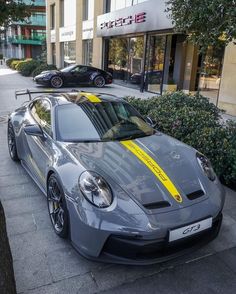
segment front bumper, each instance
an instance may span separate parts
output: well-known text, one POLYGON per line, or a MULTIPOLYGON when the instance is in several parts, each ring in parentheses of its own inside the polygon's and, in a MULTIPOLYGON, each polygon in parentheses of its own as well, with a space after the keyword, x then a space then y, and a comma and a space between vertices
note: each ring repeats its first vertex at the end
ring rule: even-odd
POLYGON ((116 236, 110 236, 105 245, 101 254, 101 258, 108 261, 110 260, 119 262, 123 263, 142 264, 150 264, 165 261, 182 255, 192 251, 206 244, 216 238, 219 232, 221 226, 222 220, 222 214, 219 214, 217 218, 214 219, 212 228, 201 232, 195 235, 176 241, 169 243, 166 238, 157 240, 144 240, 126 239, 122 237, 116 236))
POLYGON ((121 264, 146 265, 163 262, 192 252, 197 249, 215 239, 219 233, 222 221, 222 213, 219 213, 218 216, 213 219, 212 227, 199 233, 183 239, 169 243, 167 235, 165 238, 150 240, 138 239, 134 237, 126 237, 119 235, 112 235, 107 239, 99 256, 97 257, 93 257, 88 255, 82 251, 72 242, 73 245, 85 258, 105 262, 109 262, 121 264))
POLYGON ((46 85, 46 86, 50 84, 50 80, 42 78, 36 78, 38 79, 34 78, 33 77, 33 81, 37 83, 37 84, 46 85))

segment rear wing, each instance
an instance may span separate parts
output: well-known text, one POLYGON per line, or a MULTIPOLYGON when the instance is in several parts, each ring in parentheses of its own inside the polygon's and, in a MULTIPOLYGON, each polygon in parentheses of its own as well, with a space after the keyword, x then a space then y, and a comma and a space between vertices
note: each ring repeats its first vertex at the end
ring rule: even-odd
POLYGON ((85 91, 80 91, 75 89, 67 90, 56 90, 52 89, 38 90, 22 89, 24 90, 19 90, 15 91, 15 99, 19 98, 17 97, 19 96, 28 95, 31 102, 32 98, 32 94, 46 94, 51 93, 60 94, 64 93, 79 92, 83 92, 85 91))

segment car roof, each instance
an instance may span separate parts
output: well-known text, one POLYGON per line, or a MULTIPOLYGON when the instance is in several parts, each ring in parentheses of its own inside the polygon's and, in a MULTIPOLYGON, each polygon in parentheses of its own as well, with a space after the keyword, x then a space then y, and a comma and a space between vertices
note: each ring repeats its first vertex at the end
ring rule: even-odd
POLYGON ((42 96, 41 97, 41 98, 45 97, 52 101, 53 102, 60 105, 63 104, 69 104, 73 103, 76 104, 92 102, 108 102, 123 101, 123 99, 114 95, 105 93, 94 93, 90 92, 78 91, 79 92, 74 92, 56 93, 52 93, 48 95, 42 96))
POLYGON ((84 64, 79 64, 73 63, 69 65, 64 68, 71 66, 78 67, 76 66, 86 67, 90 69, 102 71, 106 72, 104 70, 93 66, 84 64))

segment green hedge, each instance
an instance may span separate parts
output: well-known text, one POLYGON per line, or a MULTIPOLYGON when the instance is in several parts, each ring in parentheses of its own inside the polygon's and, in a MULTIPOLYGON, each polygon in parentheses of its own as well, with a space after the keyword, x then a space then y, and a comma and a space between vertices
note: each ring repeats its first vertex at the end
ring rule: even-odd
POLYGON ((36 60, 25 60, 25 61, 18 64, 18 69, 20 73, 24 76, 31 76, 32 72, 40 65, 40 62, 36 60))
POLYGON ((32 73, 33 78, 34 77, 40 74, 42 71, 51 70, 57 69, 56 66, 52 65, 49 65, 45 63, 42 63, 44 64, 40 64, 32 73))
POLYGON ((20 61, 20 59, 18 58, 10 58, 6 60, 6 65, 11 68, 12 62, 16 61, 20 61))
POLYGON ((33 59, 21 59, 23 60, 19 60, 15 66, 15 69, 18 71, 22 71, 22 69, 24 66, 24 64, 32 60, 33 59))
POLYGON ((16 67, 21 60, 19 59, 13 59, 10 63, 9 67, 14 70, 16 69, 16 67))
POLYGON ((6 60, 6 64, 9 68, 10 66, 12 61, 16 60, 20 60, 15 58, 14 58, 10 58, 6 60))
POLYGON ((162 132, 174 137, 183 142, 192 146, 204 154, 210 159, 217 174, 224 183, 231 184, 236 184, 236 123, 232 121, 223 122, 221 116, 221 112, 214 104, 210 103, 208 99, 198 94, 194 95, 188 95, 181 92, 167 93, 161 96, 143 100, 130 97, 125 98, 144 116, 150 116, 156 123, 157 129, 162 132))
POLYGON ((23 76, 31 76, 33 71, 41 64, 40 61, 31 59, 23 59, 11 58, 6 61, 7 66, 11 67, 10 68, 18 70, 23 76))

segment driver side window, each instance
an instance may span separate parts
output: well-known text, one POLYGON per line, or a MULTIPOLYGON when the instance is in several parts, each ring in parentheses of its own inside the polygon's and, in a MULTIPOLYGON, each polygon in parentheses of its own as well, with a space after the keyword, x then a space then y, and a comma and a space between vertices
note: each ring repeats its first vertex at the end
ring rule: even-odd
POLYGON ((39 99, 34 102, 33 103, 30 108, 32 116, 33 116, 36 121, 42 128, 45 132, 51 136, 52 135, 51 124, 51 108, 50 104, 47 100, 43 99, 39 99))
POLYGON ((76 69, 75 67, 73 71, 79 73, 83 73, 87 72, 88 68, 85 66, 77 66, 76 69))

